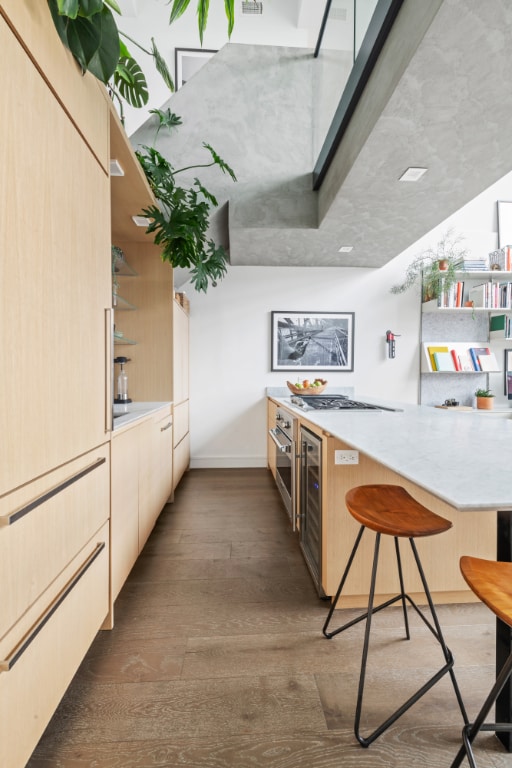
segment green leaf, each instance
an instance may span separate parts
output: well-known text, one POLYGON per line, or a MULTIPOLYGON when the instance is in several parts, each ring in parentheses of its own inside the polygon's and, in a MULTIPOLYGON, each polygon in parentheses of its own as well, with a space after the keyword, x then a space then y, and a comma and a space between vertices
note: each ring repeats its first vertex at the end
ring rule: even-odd
POLYGON ((158 50, 155 43, 154 38, 151 38, 152 49, 151 52, 154 58, 155 66, 157 70, 162 77, 165 83, 171 92, 174 92, 175 88, 172 76, 171 75, 166 63, 164 59, 158 50))
POLYGON ((90 18, 94 15, 102 12, 104 5, 103 0, 80 0, 79 5, 79 15, 86 18, 90 18))
POLYGON ((187 8, 189 4, 190 0, 173 0, 173 3, 170 16, 169 23, 170 24, 177 19, 184 13, 187 8))
POLYGON ((104 5, 101 13, 95 14, 91 19, 90 23, 96 27, 100 39, 100 43, 94 55, 89 61, 88 68, 101 82, 107 84, 114 73, 120 56, 120 46, 118 30, 112 13, 108 7, 104 5))
POLYGON ((230 38, 234 27, 235 17, 234 0, 225 0, 225 10, 226 16, 228 20, 228 37, 230 38))
POLYGON ((112 9, 120 15, 122 15, 121 9, 116 1, 117 0, 104 0, 105 3, 112 9))
POLYGON ((130 54, 129 50, 122 40, 120 38, 120 58, 132 58, 131 54, 130 54))
POLYGON ((56 0, 56 3, 59 15, 68 17, 74 19, 77 17, 79 10, 79 0, 56 0))
POLYGON ((222 159, 208 143, 203 142, 203 146, 208 149, 210 153, 215 164, 219 166, 223 173, 227 173, 236 183, 237 179, 234 172, 226 162, 222 160, 222 159))
POLYGON ((101 43, 101 31, 98 25, 91 20, 79 16, 75 20, 69 19, 67 23, 66 36, 67 34, 67 45, 73 55, 77 60, 84 71, 88 70, 92 59, 99 48, 101 43))
POLYGON ((67 31, 68 19, 64 16, 60 15, 58 9, 57 0, 48 0, 48 4, 56 30, 64 46, 69 49, 69 46, 67 36, 67 31))
POLYGON ((148 103, 148 91, 146 79, 140 67, 133 58, 124 57, 119 60, 114 76, 114 83, 120 94, 130 105, 136 108, 140 108, 148 103))
POLYGON ((203 45, 203 34, 207 24, 208 15, 209 7, 209 0, 198 0, 198 7, 197 11, 198 17, 199 34, 201 46, 203 45))

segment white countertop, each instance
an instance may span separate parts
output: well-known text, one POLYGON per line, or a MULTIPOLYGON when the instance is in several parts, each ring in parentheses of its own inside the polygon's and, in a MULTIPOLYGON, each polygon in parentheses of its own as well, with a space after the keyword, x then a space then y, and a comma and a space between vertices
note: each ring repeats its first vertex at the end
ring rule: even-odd
POLYGON ((125 406, 114 404, 113 409, 113 413, 117 416, 113 420, 113 430, 114 432, 121 428, 172 404, 168 401, 166 402, 135 402, 129 403, 125 406), (127 406, 128 413, 123 412, 127 406))
POLYGON ((279 403, 307 419, 313 424, 461 510, 490 509, 512 510, 512 410, 500 418, 487 418, 480 412, 471 413, 437 409, 433 407, 381 401, 358 394, 355 399, 374 404, 400 408, 403 412, 371 411, 363 412, 305 411, 293 405, 289 397, 272 397, 279 403))

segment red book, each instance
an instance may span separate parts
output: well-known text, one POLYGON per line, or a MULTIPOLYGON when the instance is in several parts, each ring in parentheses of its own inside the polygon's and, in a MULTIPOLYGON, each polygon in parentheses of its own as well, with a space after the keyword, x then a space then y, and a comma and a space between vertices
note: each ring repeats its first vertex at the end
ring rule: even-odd
POLYGON ((454 349, 452 349, 451 352, 451 356, 452 356, 455 368, 456 371, 460 371, 462 370, 462 366, 458 355, 454 349))

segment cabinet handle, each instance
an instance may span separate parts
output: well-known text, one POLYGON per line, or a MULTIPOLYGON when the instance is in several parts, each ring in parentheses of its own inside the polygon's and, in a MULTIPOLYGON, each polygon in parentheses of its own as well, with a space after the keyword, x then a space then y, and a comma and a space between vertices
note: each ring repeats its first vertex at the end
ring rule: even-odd
POLYGON ((161 433, 162 432, 168 429, 172 426, 172 422, 168 422, 165 426, 160 428, 161 433))
POLYGON ((114 314, 112 308, 105 308, 105 385, 106 389, 105 394, 105 432, 110 432, 113 428, 112 404, 114 395, 113 391, 114 373, 113 335, 114 329, 114 314))
POLYGON ((78 472, 52 488, 27 504, 13 511, 6 515, 0 517, 0 527, 4 527, 12 524, 26 515, 45 502, 82 478, 86 475, 105 463, 106 459, 103 457, 98 459, 78 472))
POLYGON ((105 542, 99 542, 93 551, 77 571, 69 582, 57 596, 40 618, 33 626, 28 634, 13 650, 9 656, 5 659, 0 661, 0 672, 6 672, 11 670, 14 665, 27 649, 42 629, 80 580, 105 547, 105 542))

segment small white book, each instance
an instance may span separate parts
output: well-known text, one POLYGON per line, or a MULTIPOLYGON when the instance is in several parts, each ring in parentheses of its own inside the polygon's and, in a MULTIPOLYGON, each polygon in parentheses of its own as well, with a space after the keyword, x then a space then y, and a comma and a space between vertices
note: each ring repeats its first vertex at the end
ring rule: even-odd
POLYGON ((499 371, 497 360, 495 355, 492 351, 490 354, 483 355, 479 355, 478 358, 482 371, 491 372, 499 371))

